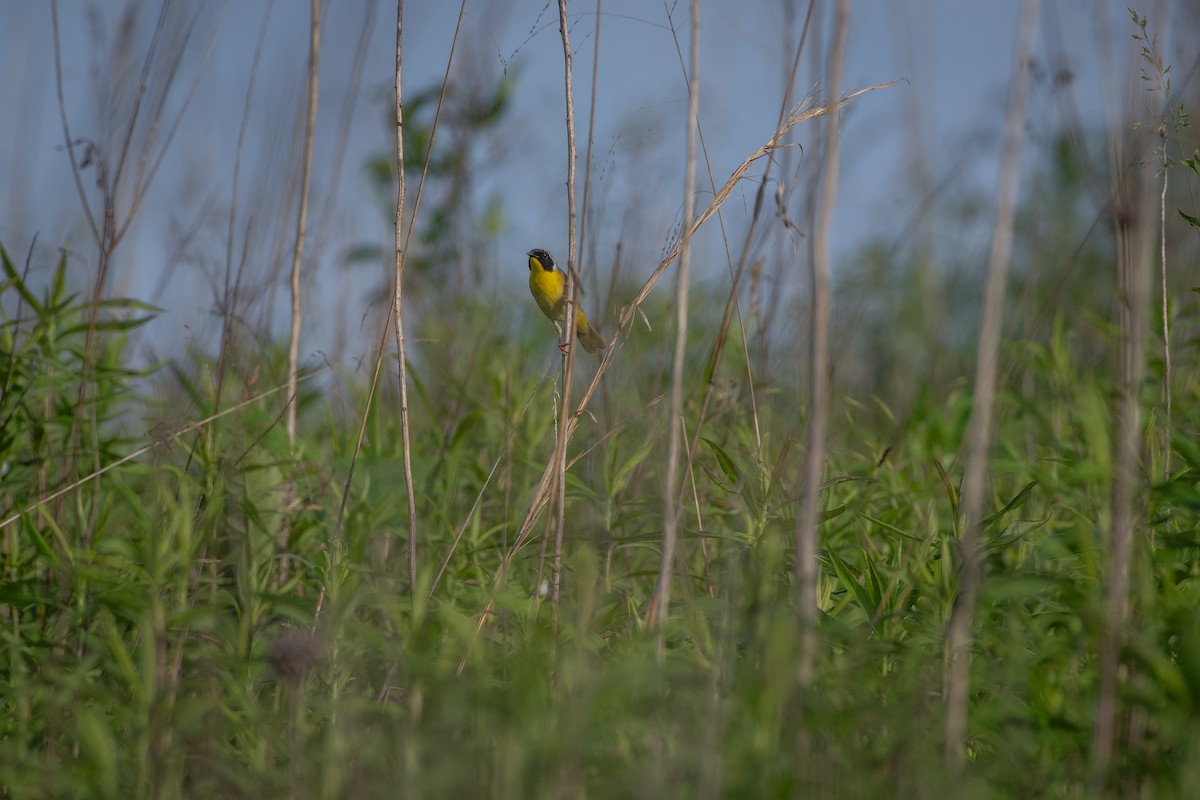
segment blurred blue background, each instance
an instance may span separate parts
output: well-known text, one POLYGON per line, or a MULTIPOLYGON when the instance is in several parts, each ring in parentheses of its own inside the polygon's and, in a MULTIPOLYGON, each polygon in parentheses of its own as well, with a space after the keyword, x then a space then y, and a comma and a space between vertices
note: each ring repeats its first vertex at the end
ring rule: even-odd
MULTIPOLYGON (((296 1, 59 3, 62 97, 73 138, 93 141, 112 171, 157 25, 162 27, 116 201, 119 217, 135 214, 112 262, 107 293, 138 297, 166 309, 148 337, 156 354, 170 353, 188 342, 211 342, 226 265, 243 263, 266 330, 284 329, 305 107, 310 4, 296 1), (230 239, 233 178, 243 135, 238 186, 230 239)), ((846 109, 833 253, 835 277, 852 273, 857 252, 870 240, 905 242, 936 235, 936 206, 992 193, 1020 3, 952 0, 858 0, 852 3, 844 91, 900 80, 896 85, 858 97, 846 109)), ((505 85, 509 102, 495 124, 474 132, 446 123, 438 138, 470 164, 456 191, 469 223, 453 235, 458 282, 483 283, 501 299, 524 292, 526 249, 541 245, 565 258, 567 234, 562 46, 556 5, 542 2, 467 2, 449 74, 454 96, 485 102, 505 85)), ((602 272, 620 253, 632 282, 647 276, 676 235, 682 201, 687 97, 680 52, 687 53, 690 3, 607 0, 597 23, 595 5, 571 2, 580 185, 585 175, 588 125, 594 123, 589 232, 584 269, 602 272), (593 56, 600 43, 592 121, 593 56)), ((302 356, 357 357, 374 350, 376 327, 367 323, 383 305, 391 272, 390 193, 371 180, 370 162, 390 159, 396 7, 386 2, 343 0, 324 5, 320 60, 320 94, 305 271, 308 300, 302 356)), ((95 253, 63 144, 50 3, 8 3, 0 12, 0 241, 22 262, 36 235, 35 264, 45 264, 67 243, 81 288, 94 278, 95 253)), ((700 166, 698 208, 712 199, 707 169, 719 186, 742 159, 772 136, 808 4, 773 1, 709 0, 702 3, 701 116, 705 157, 700 166)), ((1043 4, 1028 136, 1046 141, 1065 127, 1085 128, 1118 118, 1140 101, 1126 79, 1140 67, 1126 3, 1067 0, 1043 4)), ((410 100, 441 85, 458 19, 458 3, 408 2, 405 11, 404 92, 410 100)), ((804 197, 818 174, 820 124, 802 123, 772 174, 790 214, 802 221, 804 197)), ((796 80, 793 100, 824 95, 833 3, 818 3, 796 80)), ((1195 81, 1196 37, 1155 23, 1170 18, 1171 4, 1158 3, 1146 12, 1179 83, 1195 81)), ((723 209, 726 236, 740 243, 765 164, 758 163, 723 209)), ((715 219, 700 238, 696 281, 717 288, 728 273, 715 219)), ((99 204, 94 163, 81 173, 93 208, 99 204)), ((413 302, 420 303, 422 273, 410 277, 413 302)), ((977 240, 981 270, 988 242, 982 227, 977 240)), ((776 291, 803 291, 800 277, 776 291)), ((1026 170, 1038 170, 1036 151, 1028 152, 1026 170)), ((419 176, 409 174, 410 211, 419 176)))

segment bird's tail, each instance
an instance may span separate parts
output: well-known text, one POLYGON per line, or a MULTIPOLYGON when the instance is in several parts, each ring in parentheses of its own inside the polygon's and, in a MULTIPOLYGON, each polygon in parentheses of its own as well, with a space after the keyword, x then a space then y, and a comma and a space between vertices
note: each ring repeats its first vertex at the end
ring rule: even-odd
POLYGON ((586 329, 581 329, 577 325, 577 333, 578 339, 586 351, 590 353, 595 353, 605 350, 608 346, 605 340, 595 328, 589 324, 586 329))

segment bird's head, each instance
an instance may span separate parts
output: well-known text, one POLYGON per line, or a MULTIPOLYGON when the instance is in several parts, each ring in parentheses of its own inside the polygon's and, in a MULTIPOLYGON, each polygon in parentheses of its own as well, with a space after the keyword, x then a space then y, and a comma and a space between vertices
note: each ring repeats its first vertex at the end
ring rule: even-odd
POLYGON ((544 249, 539 248, 528 251, 527 255, 529 258, 529 269, 539 268, 548 272, 553 271, 556 267, 555 261, 548 251, 544 249))

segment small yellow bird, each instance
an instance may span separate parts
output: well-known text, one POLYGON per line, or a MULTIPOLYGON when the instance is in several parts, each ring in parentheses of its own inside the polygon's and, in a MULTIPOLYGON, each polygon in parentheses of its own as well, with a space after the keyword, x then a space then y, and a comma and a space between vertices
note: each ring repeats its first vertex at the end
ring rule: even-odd
MULTIPOLYGON (((545 316, 555 324, 556 329, 560 329, 559 323, 565 319, 566 307, 563 297, 565 289, 566 275, 557 265, 548 251, 539 248, 528 251, 529 281, 530 291, 545 316)), ((575 325, 577 338, 587 352, 594 353, 606 349, 608 345, 595 327, 590 324, 582 308, 577 308, 575 314, 575 325)))

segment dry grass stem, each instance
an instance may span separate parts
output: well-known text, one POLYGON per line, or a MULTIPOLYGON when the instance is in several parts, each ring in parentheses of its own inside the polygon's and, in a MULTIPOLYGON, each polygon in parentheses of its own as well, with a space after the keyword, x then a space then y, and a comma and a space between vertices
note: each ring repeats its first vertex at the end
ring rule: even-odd
POLYGON ((1040 4, 1039 0, 1025 0, 1022 7, 1005 127, 997 203, 982 314, 963 493, 958 594, 948 624, 946 650, 945 700, 946 704, 945 757, 952 774, 961 769, 966 749, 968 695, 970 679, 970 643, 973 615, 982 575, 979 537, 996 389, 997 364, 1007 276, 1012 246, 1021 152, 1040 4))
MULTIPOLYGON (((681 486, 679 478, 681 432, 685 423, 683 412, 690 281, 691 243, 690 238, 681 243, 675 295, 675 335, 668 421, 668 446, 663 496, 664 506, 663 544, 658 578, 647 616, 647 624, 657 628, 657 649, 660 660, 665 656, 665 641, 664 628, 668 617, 674 559, 683 505, 679 501, 681 486)), ((695 213, 695 177, 697 162, 696 142, 699 123, 700 65, 700 12, 698 0, 692 0, 691 9, 690 63, 687 78, 689 104, 686 127, 685 179, 682 218, 685 226, 689 225, 695 213)))
MULTIPOLYGON (((1109 781, 1119 721, 1118 684, 1122 650, 1127 638, 1135 528, 1143 516, 1135 510, 1141 478, 1143 436, 1139 396, 1145 375, 1150 303, 1150 290, 1155 232, 1149 222, 1153 199, 1153 181, 1129 167, 1122 167, 1115 177, 1114 207, 1116 282, 1114 313, 1119 339, 1116 363, 1115 436, 1111 496, 1111 528, 1108 539, 1107 585, 1104 590, 1104 618, 1098 655, 1099 675, 1091 752, 1092 790, 1095 796, 1103 794, 1109 781)), ((1110 145, 1115 155, 1125 151, 1119 139, 1110 145)), ((1128 158, 1114 163, 1128 164, 1128 158)))
POLYGON ((566 305, 562 329, 562 376, 558 434, 554 453, 556 501, 555 534, 552 561, 551 598, 555 623, 561 587, 562 546, 565 533, 565 495, 566 454, 569 437, 563 421, 567 418, 570 406, 575 350, 575 325, 578 297, 578 256, 576 191, 575 182, 577 152, 576 148, 573 82, 573 64, 567 15, 566 0, 558 0, 560 34, 563 46, 565 95, 567 157, 568 255, 564 293, 566 305))
MULTIPOLYGON (((397 0, 397 11, 394 88, 396 124, 396 162, 397 190, 394 220, 394 293, 392 309, 395 325, 395 339, 397 348, 402 454, 407 506, 408 533, 407 564, 411 591, 416 592, 417 574, 417 524, 414 483, 411 460, 411 444, 407 378, 407 363, 403 318, 403 279, 410 228, 406 237, 404 225, 406 193, 406 179, 404 149, 404 122, 402 80, 403 42, 403 0, 397 0)), ((447 64, 447 79, 450 72, 447 64)), ((443 98, 445 89, 445 80, 443 86, 443 98)))
MULTIPOLYGON (((808 443, 804 464, 802 495, 796 521, 796 550, 795 563, 800 629, 800 661, 797 674, 801 691, 806 691, 812 684, 816 661, 818 606, 817 587, 817 531, 821 481, 826 455, 826 434, 830 383, 828 333, 831 301, 830 297, 829 234, 838 188, 841 127, 840 107, 834 107, 826 120, 826 138, 821 189, 814 228, 811 297, 809 380, 808 443)), ((841 87, 845 47, 849 24, 849 0, 839 0, 834 25, 834 40, 828 67, 830 96, 837 97, 841 87)))
POLYGON ((291 303, 291 321, 288 354, 288 378, 289 402, 287 408, 286 429, 290 445, 295 448, 297 410, 296 395, 299 366, 299 345, 302 322, 301 270, 305 236, 306 232, 319 87, 319 65, 321 20, 320 0, 310 0, 310 44, 306 124, 304 136, 304 147, 301 166, 301 185, 290 277, 291 303))

